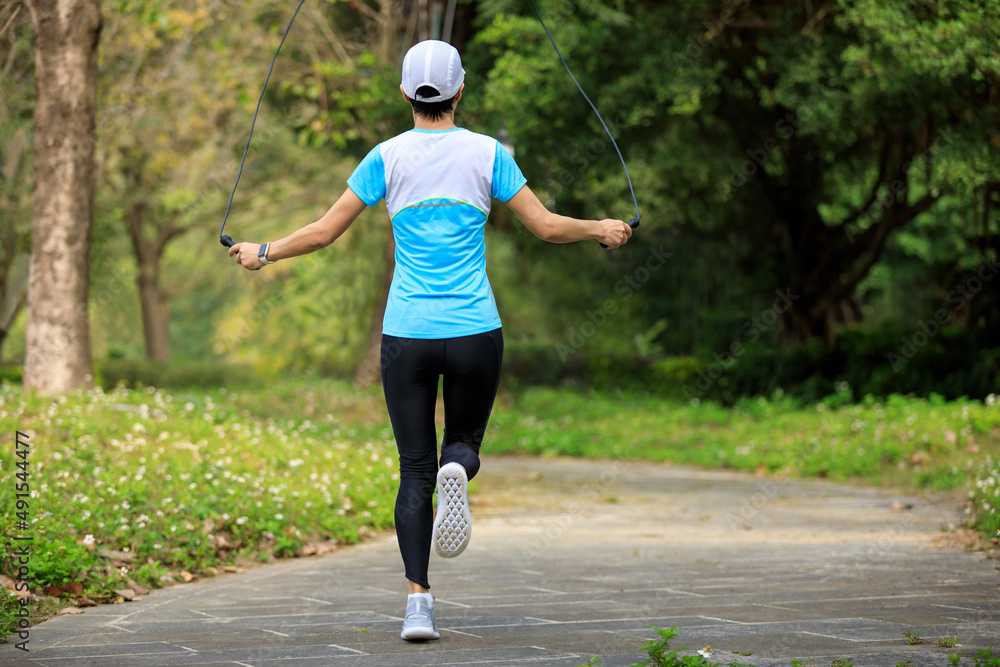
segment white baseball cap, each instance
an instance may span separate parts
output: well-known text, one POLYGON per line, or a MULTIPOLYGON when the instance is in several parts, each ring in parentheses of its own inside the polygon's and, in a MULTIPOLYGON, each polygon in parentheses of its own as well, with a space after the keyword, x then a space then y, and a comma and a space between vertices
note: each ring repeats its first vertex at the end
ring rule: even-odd
POLYGON ((465 74, 458 51, 450 44, 437 40, 427 40, 414 45, 407 53, 404 59, 402 69, 402 84, 404 93, 410 98, 422 102, 438 102, 448 100, 454 97, 462 86, 465 74), (426 96, 417 95, 416 91, 425 85, 437 91, 438 95, 426 96))

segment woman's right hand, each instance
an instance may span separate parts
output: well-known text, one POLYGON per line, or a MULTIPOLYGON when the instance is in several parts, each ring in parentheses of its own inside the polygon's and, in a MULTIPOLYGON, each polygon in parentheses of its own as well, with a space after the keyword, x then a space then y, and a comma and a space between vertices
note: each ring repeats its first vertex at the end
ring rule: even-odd
POLYGON ((625 222, 621 220, 607 219, 599 221, 600 229, 598 239, 603 245, 609 248, 617 248, 626 243, 632 234, 632 228, 625 222))

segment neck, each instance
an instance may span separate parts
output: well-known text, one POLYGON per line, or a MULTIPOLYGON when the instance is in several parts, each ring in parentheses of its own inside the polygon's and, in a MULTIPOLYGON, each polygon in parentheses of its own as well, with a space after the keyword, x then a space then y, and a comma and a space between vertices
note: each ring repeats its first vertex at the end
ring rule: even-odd
POLYGON ((457 127, 454 121, 454 113, 443 116, 437 120, 431 121, 414 113, 414 129, 423 130, 446 130, 453 129, 457 127))

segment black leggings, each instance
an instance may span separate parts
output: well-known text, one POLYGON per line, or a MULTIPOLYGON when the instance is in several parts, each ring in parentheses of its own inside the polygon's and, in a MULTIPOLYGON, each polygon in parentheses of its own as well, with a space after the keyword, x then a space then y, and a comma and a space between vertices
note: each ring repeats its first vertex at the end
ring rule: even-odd
POLYGON ((501 328, 487 333, 447 339, 415 339, 383 335, 381 346, 382 382, 388 410, 399 453, 400 469, 400 485, 395 508, 396 533, 407 579, 429 589, 428 566, 434 519, 432 501, 438 467, 435 414, 439 377, 443 375, 445 429, 441 448, 440 465, 456 462, 464 466, 471 480, 479 470, 479 452, 498 386, 503 354, 503 340, 501 328))

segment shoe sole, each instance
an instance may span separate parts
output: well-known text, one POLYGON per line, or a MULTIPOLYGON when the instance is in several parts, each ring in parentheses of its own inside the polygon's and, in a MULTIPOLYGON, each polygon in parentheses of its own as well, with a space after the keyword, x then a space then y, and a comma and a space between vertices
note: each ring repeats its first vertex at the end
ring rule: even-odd
POLYGON ((408 641, 420 641, 440 638, 440 634, 428 628, 413 628, 409 630, 401 632, 401 638, 408 641))
POLYGON ((468 480, 464 469, 458 464, 448 464, 439 471, 437 480, 438 490, 438 507, 433 529, 433 539, 436 553, 440 556, 446 558, 456 557, 464 551, 471 538, 471 518, 468 502, 468 480))

